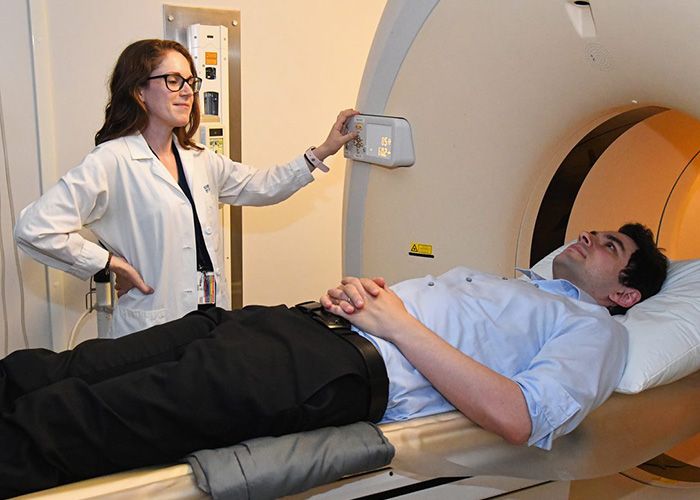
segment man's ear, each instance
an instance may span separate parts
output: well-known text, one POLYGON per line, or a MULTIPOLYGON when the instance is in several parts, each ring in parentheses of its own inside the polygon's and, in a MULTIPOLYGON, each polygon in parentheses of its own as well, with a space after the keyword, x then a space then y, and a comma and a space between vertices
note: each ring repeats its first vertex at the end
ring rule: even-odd
POLYGON ((609 298, 617 305, 627 309, 631 307, 637 303, 641 300, 641 292, 634 288, 628 287, 622 287, 622 289, 618 291, 611 294, 609 298))

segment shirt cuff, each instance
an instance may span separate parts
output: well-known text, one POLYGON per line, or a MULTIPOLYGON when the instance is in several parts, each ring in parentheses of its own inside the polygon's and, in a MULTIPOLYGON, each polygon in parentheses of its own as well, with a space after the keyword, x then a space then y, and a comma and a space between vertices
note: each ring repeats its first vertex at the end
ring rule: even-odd
POLYGON ((520 387, 526 400, 531 419, 532 429, 528 442, 528 446, 535 446, 547 450, 551 449, 553 440, 566 432, 564 425, 581 409, 581 405, 569 394, 563 386, 553 379, 545 378, 536 379, 525 376, 517 376, 513 379, 520 387))

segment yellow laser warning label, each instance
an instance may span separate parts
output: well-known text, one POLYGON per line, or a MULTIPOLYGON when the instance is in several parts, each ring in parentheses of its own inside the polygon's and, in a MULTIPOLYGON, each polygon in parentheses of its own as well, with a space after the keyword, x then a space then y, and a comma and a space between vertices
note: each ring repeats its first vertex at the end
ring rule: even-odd
POLYGON ((205 64, 208 65, 217 65, 218 56, 218 52, 205 52, 205 64))
POLYGON ((433 257, 433 249, 432 245, 423 244, 415 243, 411 243, 409 253, 410 255, 426 257, 433 257))

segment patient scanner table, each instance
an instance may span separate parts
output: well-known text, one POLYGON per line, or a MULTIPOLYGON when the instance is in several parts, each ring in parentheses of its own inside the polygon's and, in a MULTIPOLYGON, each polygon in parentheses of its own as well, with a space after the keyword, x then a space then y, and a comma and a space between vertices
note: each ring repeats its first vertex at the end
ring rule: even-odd
MULTIPOLYGON (((674 383, 632 395, 615 394, 589 417, 573 432, 556 440, 552 450, 546 451, 531 447, 510 445, 495 435, 480 428, 456 411, 399 423, 383 424, 381 429, 397 451, 390 467, 352 477, 290 497, 294 499, 318 498, 341 499, 358 498, 382 492, 382 499, 411 493, 431 498, 444 494, 445 498, 482 499, 509 492, 520 492, 512 498, 568 499, 569 481, 608 475, 631 468, 656 456, 676 444, 700 432, 700 371, 674 383)), ((75 500, 100 499, 107 500, 162 499, 177 500, 210 498, 196 487, 190 466, 183 464, 132 471, 64 486, 17 498, 49 500, 75 500)))

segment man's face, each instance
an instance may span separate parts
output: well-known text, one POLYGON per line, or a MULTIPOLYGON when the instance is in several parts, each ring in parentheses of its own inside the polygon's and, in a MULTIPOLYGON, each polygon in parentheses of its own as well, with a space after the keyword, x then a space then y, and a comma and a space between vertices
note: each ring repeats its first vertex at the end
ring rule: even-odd
POLYGON ((595 231, 581 233, 577 242, 569 246, 553 260, 553 276, 557 279, 566 279, 588 293, 601 305, 608 307, 616 304, 625 307, 630 307, 640 299, 639 292, 634 289, 626 287, 619 282, 620 271, 626 267, 631 256, 638 248, 635 242, 627 235, 614 231, 595 231))

